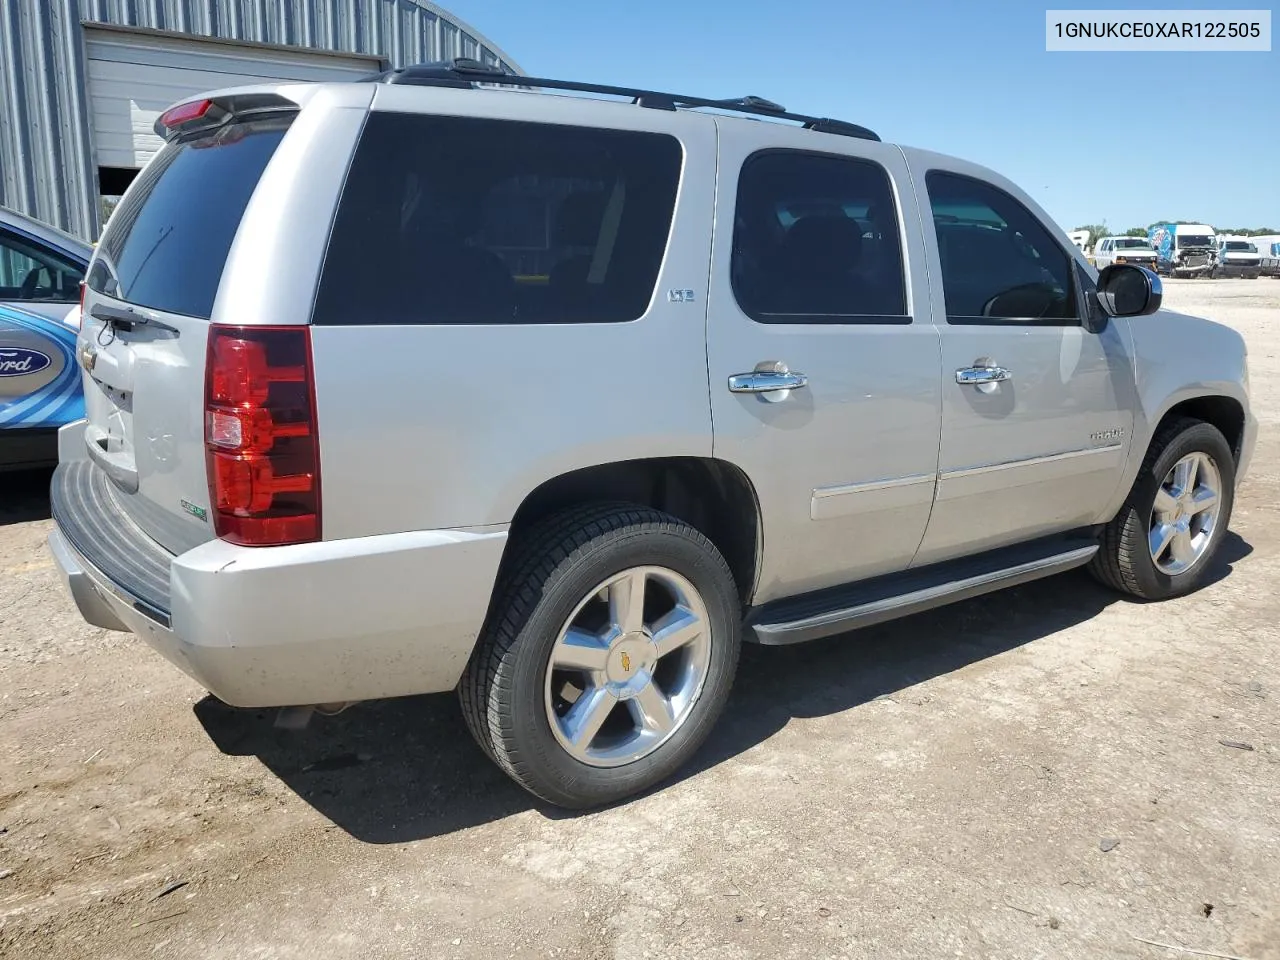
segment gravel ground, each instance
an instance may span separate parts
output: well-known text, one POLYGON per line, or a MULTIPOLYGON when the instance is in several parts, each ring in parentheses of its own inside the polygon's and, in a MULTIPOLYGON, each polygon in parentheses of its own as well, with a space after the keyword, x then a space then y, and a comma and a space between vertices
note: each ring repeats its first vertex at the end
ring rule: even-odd
POLYGON ((275 731, 269 715, 226 710, 131 637, 85 626, 63 592, 43 543, 50 525, 43 478, 0 478, 0 956, 18 958, 334 958, 449 957, 682 958, 1159 958, 1191 955, 1142 941, 1259 960, 1280 957, 1280 597, 1280 282, 1167 281, 1166 303, 1235 325, 1250 343, 1253 392, 1263 434, 1212 584, 1195 596, 1156 606, 1125 602, 1075 573, 845 637, 792 649, 749 648, 725 719, 691 770, 660 792, 606 811, 571 817, 536 805, 495 770, 469 741, 452 697, 425 697, 361 706, 295 734, 275 731))

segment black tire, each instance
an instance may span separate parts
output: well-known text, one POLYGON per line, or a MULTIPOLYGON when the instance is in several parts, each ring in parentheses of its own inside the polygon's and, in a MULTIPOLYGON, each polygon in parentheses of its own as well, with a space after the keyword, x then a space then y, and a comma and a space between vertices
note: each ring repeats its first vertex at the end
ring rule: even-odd
POLYGON ((1228 528, 1234 500, 1235 464, 1231 449, 1222 433, 1211 424, 1188 418, 1180 418, 1165 426, 1153 440, 1129 496, 1118 513, 1104 528, 1099 549, 1088 569, 1103 584, 1143 600, 1163 600, 1188 593, 1198 588, 1208 574, 1228 528), (1196 562, 1182 573, 1171 575, 1160 570, 1152 558, 1149 544, 1150 520, 1157 492, 1164 478, 1179 460, 1192 452, 1203 452, 1211 457, 1221 479, 1220 506, 1209 544, 1196 562))
POLYGON ((615 802, 662 782, 684 764, 703 742, 722 711, 736 672, 741 640, 741 605, 734 579, 722 555, 701 533, 674 517, 646 507, 627 504, 595 504, 576 508, 541 522, 524 534, 496 588, 486 623, 458 689, 467 726, 486 754, 527 791, 554 805, 579 809, 615 802), (612 575, 643 564, 662 566, 678 572, 696 588, 706 608, 712 636, 709 668, 700 694, 685 722, 655 751, 623 766, 599 767, 578 761, 559 745, 548 722, 544 698, 547 664, 560 629, 591 590, 612 575))

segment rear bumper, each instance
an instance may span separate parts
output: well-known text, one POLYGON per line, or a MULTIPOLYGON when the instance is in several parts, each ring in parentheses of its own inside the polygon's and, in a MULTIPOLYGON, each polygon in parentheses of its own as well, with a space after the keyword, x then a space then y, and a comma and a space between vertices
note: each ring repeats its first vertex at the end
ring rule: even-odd
POLYGON ((54 527, 49 545, 71 595, 88 623, 133 632, 221 700, 236 706, 261 707, 350 701, 452 690, 457 684, 483 623, 507 535, 449 530, 427 531, 272 548, 243 548, 216 539, 174 558, 167 554, 168 580, 162 603, 145 568, 159 547, 136 542, 141 534, 122 513, 93 496, 72 497, 63 487, 92 483, 97 467, 64 462, 54 475, 54 527), (95 502, 99 507, 91 525, 79 512, 95 502), (86 537, 84 527, 92 526, 102 537, 86 537))

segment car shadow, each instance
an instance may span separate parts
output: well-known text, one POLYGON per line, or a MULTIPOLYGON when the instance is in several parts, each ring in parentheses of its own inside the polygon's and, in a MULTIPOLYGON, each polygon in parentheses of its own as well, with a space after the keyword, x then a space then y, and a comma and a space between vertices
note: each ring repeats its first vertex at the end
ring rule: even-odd
POLYGON ((35 470, 0 473, 0 526, 49 519, 50 515, 49 491, 52 469, 35 470))
MULTIPOLYGON (((510 782, 471 740, 452 693, 365 703, 333 717, 315 716, 306 730, 292 731, 275 728, 275 710, 237 710, 207 696, 193 710, 216 746, 227 755, 254 756, 307 803, 353 837, 374 844, 407 842, 484 824, 534 807, 552 820, 580 815, 543 805, 510 782)), ((765 741, 794 718, 812 718, 839 713, 1012 650, 1093 617, 1122 598, 1076 571, 845 635, 790 647, 745 646, 733 694, 709 741, 674 780, 690 778, 765 741)), ((1253 549, 1236 534, 1227 534, 1208 582, 1220 580, 1253 549)))

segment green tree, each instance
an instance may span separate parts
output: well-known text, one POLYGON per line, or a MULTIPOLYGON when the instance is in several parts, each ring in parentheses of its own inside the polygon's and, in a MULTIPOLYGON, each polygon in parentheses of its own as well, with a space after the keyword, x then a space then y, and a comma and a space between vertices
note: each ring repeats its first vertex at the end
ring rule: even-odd
POLYGON ((1132 227, 1127 230, 1124 235, 1128 237, 1145 238, 1148 236, 1148 229, 1140 227, 1132 227))

